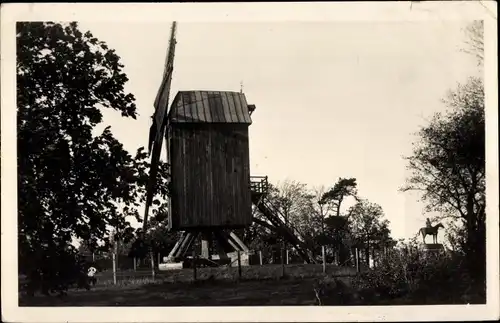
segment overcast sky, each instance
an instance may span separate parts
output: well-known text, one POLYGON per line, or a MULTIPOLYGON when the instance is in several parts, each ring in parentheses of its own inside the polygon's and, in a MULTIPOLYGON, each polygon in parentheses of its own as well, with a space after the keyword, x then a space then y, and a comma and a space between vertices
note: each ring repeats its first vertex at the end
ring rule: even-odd
MULTIPOLYGON (((179 23, 171 98, 180 90, 239 91, 241 80, 248 102, 256 105, 250 132, 251 174, 267 175, 273 184, 287 179, 300 181, 312 187, 320 185, 332 186, 339 177, 355 177, 358 181, 360 195, 382 206, 391 225, 392 234, 396 238, 413 236, 425 221, 417 195, 397 192, 408 174, 402 156, 410 154, 413 135, 433 114, 446 108, 441 102, 447 91, 478 71, 474 58, 460 52, 464 38, 464 22, 437 22, 379 23, 339 22, 295 23, 179 23)), ((86 23, 80 23, 81 30, 89 30, 98 38, 104 41, 121 56, 129 80, 126 90, 136 95, 139 120, 126 120, 117 113, 106 113, 104 123, 112 125, 112 131, 132 154, 139 146, 146 146, 154 100, 162 77, 171 23, 86 23)))

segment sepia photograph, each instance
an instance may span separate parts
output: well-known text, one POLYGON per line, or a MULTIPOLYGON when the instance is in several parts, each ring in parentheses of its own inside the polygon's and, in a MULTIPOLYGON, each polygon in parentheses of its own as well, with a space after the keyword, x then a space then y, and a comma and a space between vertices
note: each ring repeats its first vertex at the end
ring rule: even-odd
MULTIPOLYGON (((244 319, 251 321, 255 309, 277 308, 281 311, 341 307, 351 312, 374 306, 390 309, 407 306, 449 305, 466 307, 498 305, 498 130, 496 100, 488 94, 498 89, 495 67, 491 84, 492 59, 496 61, 496 36, 484 18, 436 19, 349 19, 218 20, 171 15, 147 20, 146 11, 166 12, 168 7, 127 7, 131 16, 136 9, 144 19, 104 19, 103 13, 93 20, 89 4, 81 20, 68 4, 65 13, 42 19, 10 19, 10 33, 1 34, 12 46, 13 60, 4 59, 6 44, 2 44, 2 243, 11 245, 8 261, 2 247, 2 304, 6 298, 19 310, 77 308, 82 322, 87 308, 120 307, 126 313, 147 311, 147 307, 171 309, 248 308, 244 319), (4 236, 6 218, 17 231, 4 236), (4 286, 8 279, 13 289, 7 296, 4 286), (8 90, 12 100, 5 103, 8 90)), ((403 2, 407 15, 426 4, 403 2)), ((92 321, 117 321, 117 317, 95 316, 92 321)), ((495 5, 477 9, 490 16, 495 5)), ((66 311, 65 321, 76 318, 66 311)), ((336 320, 340 317, 326 316, 322 320, 336 320)), ((206 316, 196 320, 220 320, 206 316)), ((364 313, 369 320, 381 319, 364 313)))

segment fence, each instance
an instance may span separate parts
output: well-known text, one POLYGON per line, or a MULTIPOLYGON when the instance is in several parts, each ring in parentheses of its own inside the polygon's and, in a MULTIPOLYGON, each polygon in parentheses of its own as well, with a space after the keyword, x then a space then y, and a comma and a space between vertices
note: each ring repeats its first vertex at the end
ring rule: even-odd
POLYGON ((207 277, 240 279, 281 277, 299 274, 304 278, 308 274, 330 274, 339 276, 354 275, 364 269, 360 263, 359 251, 356 250, 355 266, 341 266, 328 263, 324 246, 322 250, 321 261, 315 265, 305 264, 299 255, 289 250, 261 250, 250 254, 237 251, 235 256, 229 265, 213 268, 204 268, 204 262, 195 254, 188 258, 187 270, 174 270, 160 271, 158 265, 162 259, 161 254, 141 260, 131 259, 132 267, 122 260, 120 265, 119 257, 111 256, 111 268, 101 271, 97 277, 104 284, 118 284, 122 281, 160 280, 178 280, 185 281, 187 277, 192 280, 203 279, 207 277))
POLYGON ((158 265, 161 261, 161 254, 159 253, 152 257, 150 255, 143 259, 132 257, 126 255, 111 253, 93 253, 82 255, 85 261, 87 267, 95 267, 97 270, 96 278, 100 283, 109 284, 118 284, 120 281, 134 279, 153 279, 158 271, 158 265))
MULTIPOLYGON (((356 266, 339 266, 327 263, 323 247, 322 263, 314 264, 305 264, 299 261, 286 260, 286 252, 278 253, 276 249, 273 253, 268 250, 258 251, 251 255, 236 251, 236 257, 229 266, 209 267, 201 267, 202 261, 195 255, 191 259, 189 268, 181 270, 170 270, 160 271, 158 265, 162 259, 160 253, 140 260, 121 255, 116 256, 112 253, 84 255, 88 267, 94 267, 98 270, 95 276, 96 280, 96 286, 131 285, 155 282, 163 282, 180 283, 215 279, 220 280, 257 280, 274 279, 286 276, 300 278, 320 277, 325 274, 332 276, 353 276, 365 269, 359 266, 359 256, 356 266), (284 256, 281 262, 280 253, 284 256)), ((23 287, 26 279, 21 277, 19 282, 23 287)))

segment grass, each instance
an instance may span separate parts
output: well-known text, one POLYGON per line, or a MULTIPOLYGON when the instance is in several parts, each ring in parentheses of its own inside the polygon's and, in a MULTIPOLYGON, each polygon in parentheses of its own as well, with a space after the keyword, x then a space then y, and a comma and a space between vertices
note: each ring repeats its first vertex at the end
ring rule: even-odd
POLYGON ((19 306, 262 306, 301 305, 305 306, 318 305, 416 305, 484 303, 479 285, 467 291, 460 291, 418 294, 413 293, 398 297, 387 298, 369 290, 357 290, 352 287, 353 282, 360 278, 353 268, 345 268, 329 265, 325 275, 322 270, 322 265, 286 265, 285 270, 286 277, 281 276, 281 265, 242 267, 242 277, 238 278, 238 268, 197 268, 197 281, 193 280, 193 269, 187 269, 157 273, 153 281, 150 271, 136 271, 120 272, 117 276, 117 284, 113 285, 113 275, 109 272, 102 273, 98 279, 98 284, 89 291, 72 289, 66 297, 26 296, 19 298, 19 306))
POLYGON ((355 275, 355 269, 332 266, 327 266, 327 275, 323 273, 321 265, 286 265, 285 270, 285 277, 281 277, 282 265, 255 266, 242 267, 242 278, 238 278, 238 268, 197 268, 197 281, 193 280, 193 269, 187 269, 157 273, 153 281, 150 272, 142 271, 121 272, 117 277, 117 284, 114 286, 112 272, 103 272, 98 279, 98 284, 89 291, 72 289, 66 297, 52 297, 40 296, 30 297, 24 296, 19 299, 19 306, 221 306, 244 305, 314 305, 318 303, 314 287, 320 280, 324 280, 333 275, 341 277, 348 283, 348 275, 355 275))

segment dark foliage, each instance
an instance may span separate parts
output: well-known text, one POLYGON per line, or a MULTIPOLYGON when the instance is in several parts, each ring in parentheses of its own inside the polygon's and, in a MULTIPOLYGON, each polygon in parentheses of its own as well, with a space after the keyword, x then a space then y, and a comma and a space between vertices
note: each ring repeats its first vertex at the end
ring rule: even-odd
POLYGON ((419 139, 414 146, 413 156, 408 157, 408 166, 412 174, 403 190, 418 190, 423 192, 423 197, 429 211, 439 211, 443 217, 458 225, 455 231, 458 235, 457 240, 468 257, 471 268, 479 275, 484 276, 486 255, 485 198, 485 130, 484 87, 481 79, 475 78, 470 78, 467 83, 450 92, 445 102, 450 108, 449 112, 442 114, 436 114, 432 121, 418 133, 419 139))
MULTIPOLYGON (((18 179, 19 273, 26 275, 35 285, 43 281, 45 291, 64 289, 77 275, 79 266, 74 249, 70 244, 73 239, 83 239, 91 249, 96 249, 99 240, 105 242, 103 248, 109 248, 109 227, 116 231, 115 240, 130 238, 130 225, 125 219, 126 214, 137 216, 148 174, 147 155, 141 147, 133 158, 113 135, 108 125, 101 134, 95 135, 95 127, 103 121, 102 109, 114 109, 124 117, 136 118, 136 108, 133 95, 124 91, 124 86, 128 79, 122 70, 119 56, 103 42, 94 37, 90 32, 82 33, 74 22, 66 25, 48 22, 18 22, 17 27, 17 95, 18 179)), ((167 165, 162 165, 158 195, 165 195, 166 189, 167 165)))
POLYGON ((379 303, 380 299, 390 302, 397 299, 406 303, 421 304, 439 303, 443 304, 484 303, 486 282, 482 279, 474 277, 467 268, 465 258, 456 254, 436 253, 434 254, 417 249, 415 245, 403 250, 394 250, 379 260, 377 267, 355 278, 352 283, 352 287, 357 293, 362 303, 369 304, 379 303))

